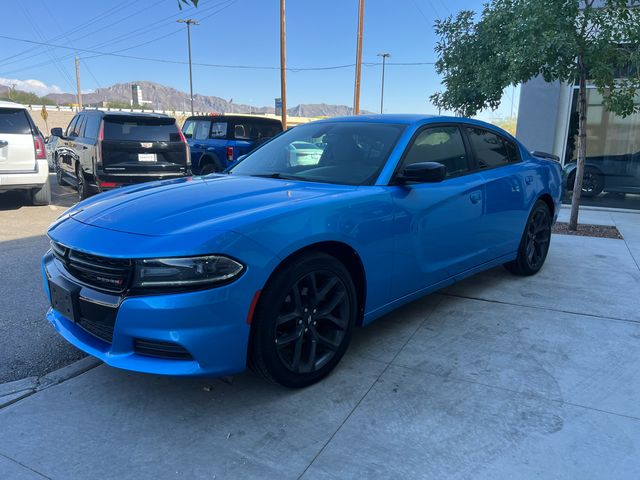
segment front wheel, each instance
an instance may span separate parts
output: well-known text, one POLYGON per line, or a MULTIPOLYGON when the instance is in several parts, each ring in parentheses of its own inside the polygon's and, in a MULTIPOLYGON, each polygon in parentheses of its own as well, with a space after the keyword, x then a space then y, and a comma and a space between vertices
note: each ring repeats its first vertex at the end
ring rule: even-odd
POLYGON ((515 275, 528 276, 536 274, 542 267, 545 261, 548 251, 551 235, 551 216, 549 208, 544 201, 538 200, 535 204, 530 214, 523 233, 519 247, 517 256, 515 260, 504 264, 505 268, 515 275))
POLYGON ((79 202, 89 197, 90 195, 89 189, 82 168, 78 165, 76 169, 77 189, 79 202))
POLYGON ((345 266, 334 257, 319 253, 306 255, 280 269, 269 282, 263 292, 253 319, 249 363, 252 368, 270 380, 290 388, 299 388, 313 384, 328 375, 342 358, 350 342, 357 314, 357 298, 354 284, 345 266))

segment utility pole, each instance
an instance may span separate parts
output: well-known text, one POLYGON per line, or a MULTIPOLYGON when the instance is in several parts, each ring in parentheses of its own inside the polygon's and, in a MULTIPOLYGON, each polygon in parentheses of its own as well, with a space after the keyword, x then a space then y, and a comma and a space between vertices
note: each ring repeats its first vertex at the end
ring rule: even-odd
POLYGON ((83 107, 82 102, 81 85, 80 80, 80 76, 79 59, 76 55, 75 60, 76 75, 77 91, 77 97, 78 111, 82 110, 83 107))
POLYGON ((285 0, 280 0, 280 54, 281 64, 280 68, 281 72, 281 116, 282 126, 285 131, 287 128, 287 114, 286 91, 286 33, 285 10, 285 0))
POLYGON ((190 32, 190 26, 199 24, 196 20, 192 19, 178 19, 177 22, 180 23, 185 23, 187 27, 188 47, 189 69, 190 96, 191 115, 194 116, 193 95, 192 70, 192 57, 191 53, 190 32))
POLYGON ((357 45, 356 52, 356 63, 354 95, 353 115, 359 115, 360 107, 360 85, 362 61, 362 43, 363 31, 364 9, 364 0, 359 0, 358 17, 357 45))
POLYGON ((382 57, 382 71, 381 92, 381 102, 380 111, 381 115, 383 113, 384 101, 384 97, 385 75, 385 71, 386 59, 392 56, 388 53, 380 53, 376 55, 382 57))

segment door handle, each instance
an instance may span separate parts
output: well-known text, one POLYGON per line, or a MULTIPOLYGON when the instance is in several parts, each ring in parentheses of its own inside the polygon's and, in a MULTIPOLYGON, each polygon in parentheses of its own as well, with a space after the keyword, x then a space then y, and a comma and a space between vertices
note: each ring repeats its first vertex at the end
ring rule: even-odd
POLYGON ((480 192, 474 192, 470 194, 470 199, 471 203, 476 204, 480 202, 482 197, 482 196, 480 192))
POLYGON ((533 176, 526 176, 525 178, 525 182, 527 185, 531 185, 533 181, 533 176))

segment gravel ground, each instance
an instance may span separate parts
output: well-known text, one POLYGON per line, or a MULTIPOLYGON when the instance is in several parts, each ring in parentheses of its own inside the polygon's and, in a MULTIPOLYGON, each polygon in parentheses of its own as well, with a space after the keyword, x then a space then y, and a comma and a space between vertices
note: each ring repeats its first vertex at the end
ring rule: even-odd
POLYGON ((577 230, 575 231, 569 229, 568 223, 560 222, 556 222, 552 229, 552 233, 559 234, 584 236, 604 238, 623 239, 623 237, 619 231, 615 226, 596 225, 584 224, 579 224, 577 230))
POLYGON ((40 259, 49 246, 44 232, 50 223, 76 201, 75 191, 55 185, 55 177, 51 176, 53 191, 53 205, 41 207, 28 206, 24 197, 18 192, 0 193, 0 383, 21 379, 30 376, 40 376, 73 362, 85 355, 59 336, 44 318, 48 305, 43 288, 40 273, 40 259))

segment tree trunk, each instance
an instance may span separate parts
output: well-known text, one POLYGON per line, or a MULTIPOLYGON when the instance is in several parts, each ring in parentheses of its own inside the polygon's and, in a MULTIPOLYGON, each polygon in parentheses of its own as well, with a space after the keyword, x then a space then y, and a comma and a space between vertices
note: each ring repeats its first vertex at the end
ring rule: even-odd
POLYGON ((585 166, 586 152, 586 111, 587 107, 586 94, 586 77, 587 73, 585 68, 582 65, 580 69, 579 86, 579 91, 578 108, 579 112, 578 131, 578 151, 577 166, 575 172, 575 180, 573 188, 569 226, 569 230, 577 230, 578 220, 579 206, 585 166))

